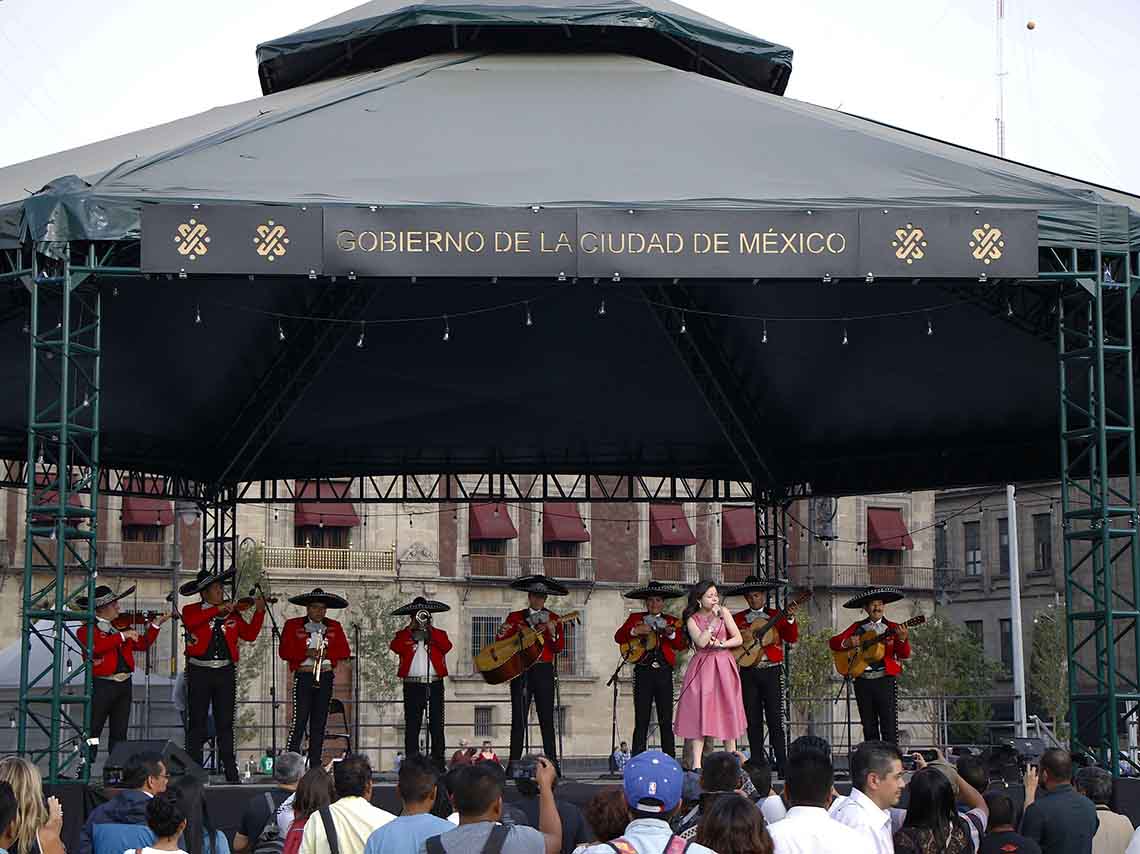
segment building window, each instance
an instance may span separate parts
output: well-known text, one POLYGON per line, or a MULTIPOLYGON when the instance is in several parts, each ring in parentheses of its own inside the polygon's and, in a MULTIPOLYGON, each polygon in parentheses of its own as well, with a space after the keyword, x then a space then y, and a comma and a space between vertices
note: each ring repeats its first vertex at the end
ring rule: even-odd
POLYGON ((474 738, 493 738, 493 707, 489 706, 474 706, 474 738))
POLYGON ((486 539, 470 540, 470 554, 489 555, 505 555, 507 552, 507 540, 498 539, 484 540, 486 539))
POLYGON ((978 646, 984 650, 984 645, 983 622, 980 620, 969 620, 964 623, 966 631, 978 645, 978 646))
POLYGON ((1009 552, 1009 539, 1008 518, 998 518, 999 574, 1003 576, 1008 576, 1010 571, 1009 552))
POLYGON ((146 542, 151 543, 162 542, 164 538, 164 528, 157 525, 124 525, 122 529, 123 539, 126 542, 146 542))
POLYGON ((544 557, 561 558, 578 558, 580 543, 576 542, 562 541, 543 541, 542 552, 544 557))
POLYGON ((470 630, 468 634, 470 646, 468 652, 467 661, 472 662, 471 667, 473 672, 473 659, 485 646, 494 640, 497 632, 505 618, 505 614, 488 613, 487 612, 470 615, 470 630))
POLYGON ((945 522, 941 522, 936 525, 935 530, 935 566, 940 567, 944 567, 948 565, 948 559, 947 538, 945 526, 945 522))
POLYGON ((964 567, 966 576, 980 576, 982 571, 982 559, 980 543, 980 522, 968 522, 963 524, 964 548, 964 567))
POLYGON ((1012 672, 1013 667, 1011 622, 1010 619, 1002 619, 999 621, 1000 631, 1000 649, 1001 663, 1007 672, 1012 672))
POLYGON ((564 635, 564 647, 558 658, 558 672, 562 675, 583 675, 584 649, 584 636, 581 625, 574 623, 563 623, 562 628, 564 635))
POLYGON ((1032 517, 1033 523, 1035 550, 1035 562, 1034 569, 1038 572, 1052 572, 1052 513, 1037 514, 1032 517))
POLYGON ((650 561, 681 562, 684 560, 684 552, 685 550, 683 546, 651 546, 650 551, 650 561))
POLYGON ((315 526, 295 527, 295 546, 299 548, 305 547, 312 548, 349 549, 352 528, 327 526, 323 527, 315 526))

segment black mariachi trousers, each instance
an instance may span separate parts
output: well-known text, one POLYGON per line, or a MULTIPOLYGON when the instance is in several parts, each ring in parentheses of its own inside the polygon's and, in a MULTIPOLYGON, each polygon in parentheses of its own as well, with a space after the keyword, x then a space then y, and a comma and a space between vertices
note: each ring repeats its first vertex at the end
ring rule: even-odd
POLYGON ((750 751, 753 756, 764 756, 765 723, 766 722, 777 768, 783 769, 786 763, 786 736, 783 719, 783 665, 764 667, 749 667, 740 669, 743 705, 746 715, 750 751))
POLYGON ((555 679, 553 664, 540 662, 533 665, 510 683, 511 707, 510 761, 516 761, 522 756, 531 702, 535 702, 542 738, 544 755, 557 764, 557 756, 554 720, 555 679))
POLYGON ((188 716, 186 749, 192 759, 201 766, 203 760, 202 748, 207 736, 209 714, 212 707, 216 733, 217 754, 228 781, 236 781, 238 777, 234 738, 234 725, 236 701, 236 668, 232 663, 222 668, 210 668, 188 664, 186 675, 188 696, 187 700, 188 716))
POLYGON ((854 680, 855 695, 865 741, 883 741, 893 744, 897 744, 897 679, 892 676, 882 676, 874 679, 858 678, 854 680))
MULTIPOLYGON (((93 680, 92 711, 90 737, 98 740, 108 719, 110 725, 108 747, 108 753, 112 752, 118 743, 127 739, 132 699, 132 679, 118 681, 96 677, 93 680)), ((88 752, 90 762, 94 762, 99 749, 97 743, 91 745, 88 752)))
POLYGON ((675 741, 672 723, 674 699, 673 694, 673 670, 662 662, 655 668, 650 665, 634 666, 634 690, 635 724, 632 739, 631 755, 636 755, 647 750, 647 740, 653 706, 657 706, 656 711, 662 751, 670 756, 675 756, 675 741))
POLYGON ((325 734, 334 681, 332 672, 324 670, 318 683, 311 672, 296 671, 293 675, 293 714, 288 745, 288 751, 299 753, 307 725, 309 729, 309 746, 308 755, 310 768, 320 767, 325 734))
POLYGON ((429 738, 430 755, 435 765, 442 770, 445 766, 445 745, 444 688, 442 679, 435 679, 428 683, 405 679, 403 685, 403 692, 405 711, 405 756, 412 756, 419 753, 419 738, 423 722, 423 715, 426 707, 430 717, 429 738))

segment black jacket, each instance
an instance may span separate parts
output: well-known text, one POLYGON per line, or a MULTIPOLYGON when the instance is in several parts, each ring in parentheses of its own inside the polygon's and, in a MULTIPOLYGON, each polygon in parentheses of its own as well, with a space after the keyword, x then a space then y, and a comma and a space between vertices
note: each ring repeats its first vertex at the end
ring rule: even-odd
POLYGON ((92 828, 94 824, 106 823, 147 825, 146 807, 151 798, 144 791, 132 789, 120 793, 110 800, 94 809, 89 816, 81 832, 79 850, 78 854, 93 854, 92 828))

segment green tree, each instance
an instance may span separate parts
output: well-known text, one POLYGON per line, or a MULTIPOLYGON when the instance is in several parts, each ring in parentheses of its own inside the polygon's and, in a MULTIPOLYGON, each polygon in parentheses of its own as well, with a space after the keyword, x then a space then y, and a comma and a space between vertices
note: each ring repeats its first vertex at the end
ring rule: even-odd
MULTIPOLYGON (((260 748, 265 740, 259 729, 261 704, 252 702, 260 692, 257 688, 262 677, 275 663, 276 651, 273 647, 273 639, 268 617, 254 643, 240 642, 240 657, 237 665, 236 678, 238 712, 235 721, 236 740, 239 745, 252 742, 260 748)), ((237 594, 240 598, 258 583, 268 596, 272 595, 270 580, 264 569, 262 547, 256 544, 240 551, 237 563, 237 594)), ((252 619, 253 613, 251 609, 241 613, 241 618, 252 619)))
POLYGON ((818 708, 830 706, 830 695, 834 692, 833 683, 834 666, 829 644, 832 631, 829 627, 814 629, 812 616, 805 609, 798 611, 799 639, 789 652, 788 687, 793 722, 804 723, 808 732, 812 732, 818 708))
MULTIPOLYGON (((359 642, 350 633, 350 643, 358 643, 358 648, 354 650, 357 657, 361 700, 383 702, 399 698, 400 681, 397 675, 398 659, 390 651, 388 646, 395 633, 408 624, 408 617, 391 615, 392 611, 404 605, 409 597, 402 597, 396 584, 386 585, 370 585, 361 589, 353 605, 354 621, 360 624, 359 642)), ((346 625, 346 631, 352 632, 352 628, 346 625)))
POLYGON ((1062 740, 1068 738, 1069 674, 1069 663, 1067 653, 1067 613, 1064 606, 1051 606, 1035 616, 1032 632, 1029 680, 1029 690, 1051 722, 1055 734, 1062 740))
POLYGON ((973 635, 962 626, 951 622, 940 614, 935 614, 920 628, 914 629, 914 642, 918 648, 915 655, 905 663, 899 686, 903 699, 929 723, 936 739, 952 742, 977 742, 985 736, 984 722, 992 716, 991 703, 986 699, 1001 668, 1000 664, 986 657, 982 648, 973 635), (944 721, 958 721, 953 726, 944 726, 944 721))

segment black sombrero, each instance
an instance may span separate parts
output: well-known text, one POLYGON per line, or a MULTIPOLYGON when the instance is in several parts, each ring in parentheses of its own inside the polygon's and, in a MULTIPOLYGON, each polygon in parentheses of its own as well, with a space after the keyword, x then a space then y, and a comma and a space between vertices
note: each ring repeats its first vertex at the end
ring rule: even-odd
POLYGON ((300 594, 287 599, 290 603, 306 607, 313 604, 324 605, 329 608, 340 609, 348 607, 348 601, 341 596, 323 591, 321 588, 315 588, 309 593, 300 594))
POLYGON ((216 575, 211 574, 208 570, 201 569, 194 580, 181 585, 179 589, 180 594, 186 596, 193 595, 199 593, 211 584, 215 582, 223 583, 232 579, 236 574, 236 569, 230 569, 216 575))
POLYGON ((510 583, 510 587, 514 589, 546 596, 552 595, 559 596, 569 595, 569 590, 562 584, 544 575, 533 574, 517 578, 510 583))
POLYGON ((426 599, 425 597, 417 596, 410 602, 391 612, 391 616, 411 616, 420 611, 426 611, 430 613, 439 613, 449 611, 451 607, 444 603, 439 601, 426 599))
POLYGON ((742 584, 727 589, 723 595, 728 596, 744 595, 753 592, 766 592, 788 585, 788 580, 780 578, 764 578, 754 575, 749 575, 742 584))
POLYGON ((861 608, 868 602, 876 599, 880 600, 885 604, 893 603, 905 598, 903 593, 896 587, 883 586, 871 588, 845 602, 843 607, 850 609, 861 608))
MULTIPOLYGON (((121 593, 116 594, 114 590, 110 587, 105 585, 100 585, 95 588, 95 596, 93 609, 98 609, 131 595, 136 589, 136 585, 133 585, 121 593)), ((76 597, 75 602, 77 609, 82 610, 86 610, 88 601, 87 596, 76 597)))
POLYGON ((682 588, 669 585, 652 579, 647 585, 632 590, 624 594, 625 598, 644 600, 653 597, 660 597, 664 599, 673 599, 685 597, 687 593, 682 588))

